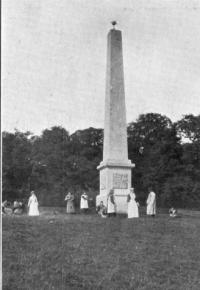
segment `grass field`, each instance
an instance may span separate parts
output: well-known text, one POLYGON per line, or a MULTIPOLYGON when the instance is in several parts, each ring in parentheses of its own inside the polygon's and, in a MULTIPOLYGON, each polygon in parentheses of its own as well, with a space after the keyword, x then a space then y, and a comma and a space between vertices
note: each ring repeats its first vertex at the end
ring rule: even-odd
POLYGON ((94 214, 84 216, 79 214, 68 216, 61 212, 54 215, 52 210, 43 210, 41 217, 13 216, 3 216, 3 289, 7 290, 26 289, 38 289, 42 290, 49 289, 115 289, 166 290, 170 289, 177 290, 187 290, 200 289, 200 213, 196 212, 183 211, 180 218, 170 219, 166 213, 159 213, 155 219, 142 215, 140 219, 129 220, 122 216, 103 220, 94 214))

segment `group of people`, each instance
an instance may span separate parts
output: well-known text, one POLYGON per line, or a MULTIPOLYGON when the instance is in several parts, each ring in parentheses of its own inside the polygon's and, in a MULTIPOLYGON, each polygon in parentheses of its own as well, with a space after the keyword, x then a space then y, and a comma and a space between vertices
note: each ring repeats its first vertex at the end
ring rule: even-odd
MULTIPOLYGON (((70 192, 66 195, 65 200, 67 203, 66 209, 66 213, 72 214, 75 213, 74 199, 75 199, 73 194, 70 192)), ((80 210, 85 213, 87 213, 89 208, 89 200, 93 200, 92 199, 88 197, 88 196, 85 192, 81 195, 80 200, 80 210)))
MULTIPOLYGON (((117 206, 114 193, 114 189, 111 189, 107 197, 106 206, 102 200, 96 208, 96 213, 103 218, 115 216, 117 211, 117 206)), ((139 218, 139 203, 137 202, 135 193, 133 188, 130 188, 129 192, 127 196, 127 218, 139 218)), ((155 217, 156 213, 156 194, 150 187, 148 197, 146 203, 147 207, 146 210, 146 214, 155 217)), ((34 191, 32 191, 28 201, 28 216, 39 216, 38 201, 34 191)), ((75 199, 73 194, 69 192, 65 197, 65 201, 67 202, 66 209, 66 213, 71 214, 75 213, 74 199, 75 199)), ((89 200, 93 200, 84 192, 80 198, 80 209, 83 213, 87 213, 89 208, 89 200)), ((20 214, 24 211, 25 205, 21 202, 15 200, 13 206, 10 213, 16 214, 20 214)), ((177 210, 172 207, 169 211, 170 217, 177 217, 177 210)), ((2 203, 2 213, 7 213, 6 210, 8 204, 7 200, 2 203)))
MULTIPOLYGON (((2 213, 5 214, 22 214, 25 210, 25 206, 22 202, 16 201, 15 200, 12 207, 11 207, 6 199, 2 204, 2 213)), ((31 191, 31 193, 28 202, 28 215, 31 216, 39 216, 39 204, 36 196, 34 191, 31 191)), ((65 201, 67 201, 66 212, 71 214, 76 212, 75 211, 74 200, 74 195, 69 192, 65 197, 65 201)), ((80 203, 80 207, 81 211, 85 213, 87 212, 89 208, 89 203, 88 205, 89 200, 91 200, 85 192, 81 195, 80 203)))
MULTIPOLYGON (((100 203, 97 208, 97 211, 100 216, 104 218, 108 216, 109 217, 116 216, 117 208, 113 189, 111 189, 108 195, 107 200, 107 208, 105 205, 102 200, 100 203)), ((128 218, 138 218, 139 216, 139 204, 136 200, 136 196, 133 188, 130 188, 130 190, 127 196, 127 214, 128 218)), ((156 194, 150 188, 149 193, 147 200, 147 215, 151 215, 153 218, 156 214, 156 194)))
POLYGON ((25 210, 25 205, 22 201, 16 200, 12 203, 11 203, 6 200, 2 202, 2 213, 5 214, 22 214, 25 210))
MULTIPOLYGON (((6 199, 3 203, 2 201, 2 213, 5 214, 13 214, 20 215, 24 213, 25 211, 25 203, 17 200, 14 201, 12 206, 6 199)), ((31 191, 31 194, 28 201, 28 215, 31 216, 37 216, 39 215, 38 202, 36 195, 35 195, 34 191, 31 191)))
MULTIPOLYGON (((100 204, 96 206, 96 211, 102 218, 116 216, 117 209, 115 197, 114 193, 114 189, 111 189, 107 197, 106 203, 105 205, 103 201, 100 201, 100 204)), ((139 204, 136 200, 136 196, 133 188, 131 188, 127 197, 128 210, 127 211, 128 218, 135 218, 139 217, 139 204)), ((154 217, 156 213, 156 195, 150 188, 149 194, 147 200, 147 215, 150 215, 154 217)), ((70 192, 66 195, 65 200, 67 203, 66 209, 66 213, 71 214, 75 213, 74 199, 74 195, 70 192)), ((89 207, 88 203, 89 199, 87 194, 85 192, 81 195, 80 200, 80 210, 85 213, 88 211, 89 207)))

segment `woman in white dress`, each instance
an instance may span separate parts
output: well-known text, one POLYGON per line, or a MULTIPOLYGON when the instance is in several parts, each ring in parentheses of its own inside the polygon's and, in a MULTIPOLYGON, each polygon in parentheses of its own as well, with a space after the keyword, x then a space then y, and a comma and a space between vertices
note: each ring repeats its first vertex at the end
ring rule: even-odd
POLYGON ((150 187, 149 189, 149 194, 147 200, 147 215, 152 215, 150 216, 155 217, 156 213, 156 196, 155 191, 154 193, 150 187))
POLYGON ((29 210, 28 213, 29 216, 39 216, 38 203, 37 197, 36 196, 34 192, 35 191, 31 191, 31 196, 29 198, 28 202, 28 206, 29 210))
POLYGON ((85 192, 81 195, 80 204, 80 208, 85 214, 87 212, 89 207, 88 204, 88 196, 85 192))
POLYGON ((138 204, 135 199, 136 197, 134 191, 134 189, 132 188, 130 188, 130 191, 127 198, 128 206, 128 218, 138 218, 139 216, 138 204))
POLYGON ((111 189, 108 195, 107 204, 107 211, 108 217, 116 216, 116 206, 114 193, 114 189, 111 189))

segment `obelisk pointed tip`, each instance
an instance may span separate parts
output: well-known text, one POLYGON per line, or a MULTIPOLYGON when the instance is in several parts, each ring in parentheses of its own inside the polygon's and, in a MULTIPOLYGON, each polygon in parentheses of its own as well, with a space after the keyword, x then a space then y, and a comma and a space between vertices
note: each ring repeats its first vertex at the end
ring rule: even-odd
POLYGON ((113 24, 113 29, 115 29, 116 24, 117 26, 117 21, 113 20, 115 21, 111 21, 112 26, 113 24))

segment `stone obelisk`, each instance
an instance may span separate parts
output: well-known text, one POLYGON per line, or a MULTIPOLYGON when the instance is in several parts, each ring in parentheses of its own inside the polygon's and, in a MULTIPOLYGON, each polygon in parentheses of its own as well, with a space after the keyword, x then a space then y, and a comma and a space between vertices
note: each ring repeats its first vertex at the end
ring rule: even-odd
POLYGON ((125 100, 124 81, 123 63, 122 40, 122 35, 120 30, 116 30, 115 27, 116 22, 112 22, 114 28, 109 31, 107 41, 107 61, 106 84, 105 109, 104 130, 103 156, 103 160, 97 168, 100 172, 100 193, 97 197, 96 202, 98 205, 102 200, 106 206, 107 202, 107 196, 110 190, 114 188, 114 192, 116 203, 116 209, 118 213, 127 213, 127 196, 129 189, 131 186, 131 168, 134 166, 128 158, 127 132, 125 100))

